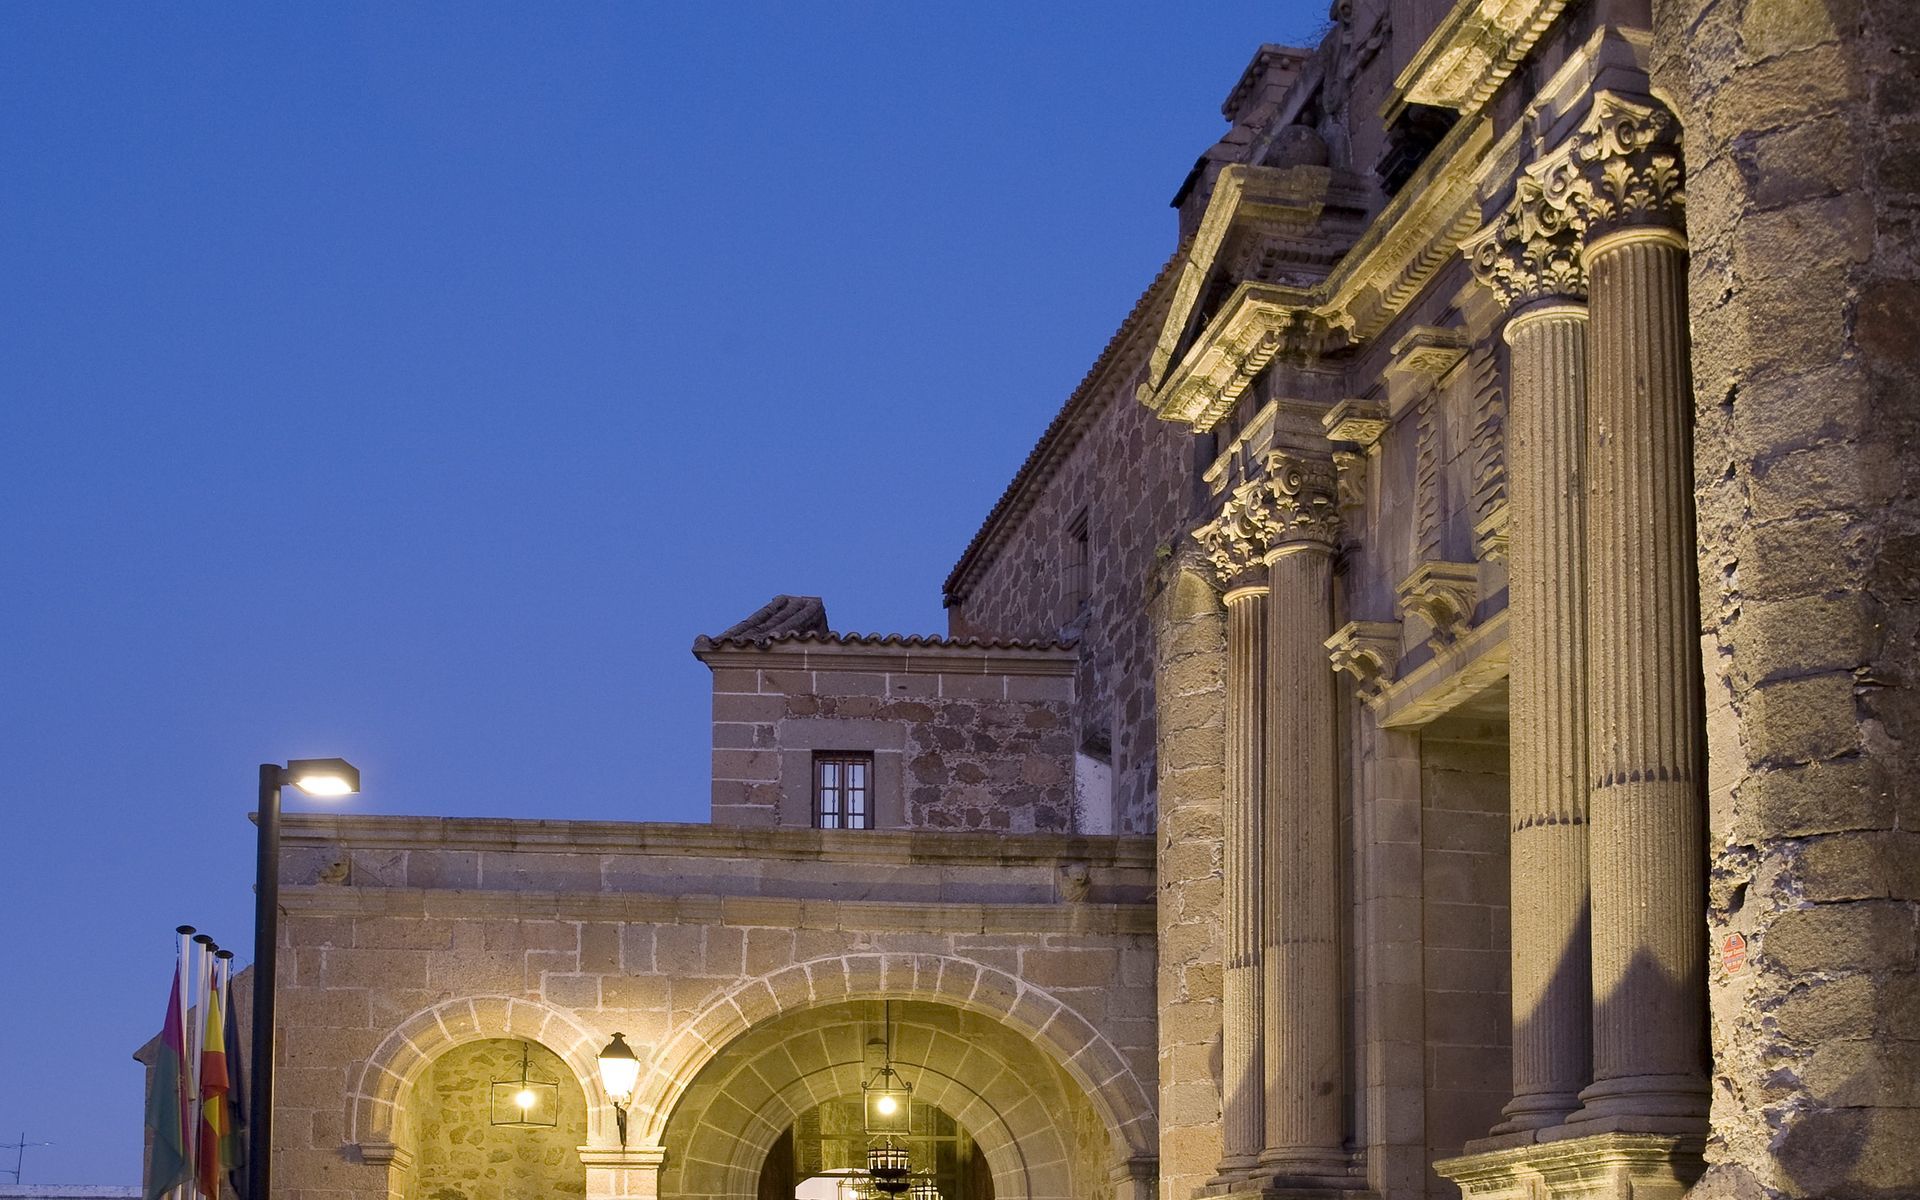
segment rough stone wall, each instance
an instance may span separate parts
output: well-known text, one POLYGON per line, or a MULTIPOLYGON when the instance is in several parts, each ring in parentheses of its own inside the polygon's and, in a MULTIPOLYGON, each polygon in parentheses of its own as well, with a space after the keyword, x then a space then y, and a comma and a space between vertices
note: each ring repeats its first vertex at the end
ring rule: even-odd
POLYGON ((524 1043, 508 1039, 490 1039, 461 1046, 442 1056, 416 1085, 416 1200, 531 1200, 584 1195, 585 1179, 577 1148, 585 1142, 587 1130, 585 1101, 568 1068, 556 1055, 537 1044, 529 1055, 528 1078, 558 1083, 558 1118, 552 1127, 509 1127, 492 1125, 489 1115, 491 1081, 519 1078, 524 1043))
POLYGON ((1695 464, 1708 705, 1711 986, 1715 1088, 1709 1174, 1693 1194, 1703 1197, 1911 1197, 1920 1135, 1920 983, 1915 960, 1920 901, 1920 731, 1916 726, 1916 639, 1920 634, 1920 383, 1911 324, 1920 302, 1914 223, 1920 210, 1920 57, 1910 0, 1655 0, 1655 79, 1685 126, 1696 415, 1695 464))
POLYGON ((1140 375, 1127 371, 1093 402, 1098 414, 1043 485, 1032 504, 950 616, 953 631, 1031 639, 1077 636, 1081 650, 1075 721, 1076 746, 1091 740, 1111 743, 1116 832, 1146 833, 1153 825, 1155 739, 1151 633, 1143 597, 1161 549, 1185 536, 1194 479, 1193 438, 1182 428, 1161 421, 1132 397, 1140 375), (1084 512, 1088 523, 1087 599, 1083 610, 1069 612, 1065 564, 1070 526, 1084 512))
MULTIPOLYGON (((1457 1154, 1466 1141, 1485 1136, 1510 1094, 1511 1037, 1508 816, 1508 752, 1505 744, 1422 740, 1423 928, 1425 997, 1427 1161, 1457 1154)), ((1427 1195, 1457 1198, 1459 1188, 1428 1170, 1427 1195)))
POLYGON ((873 795, 877 827, 1060 833, 1071 829, 1074 749, 1071 677, 890 671, 878 663, 875 670, 718 667, 714 672, 713 814, 716 823, 808 826, 811 822, 812 753, 816 750, 862 750, 874 753, 873 795))
POLYGON ((1161 688, 1158 697, 1161 772, 1158 827, 1158 992, 1162 1198, 1184 1200, 1214 1174, 1222 1155, 1221 1103, 1224 841, 1223 825, 1226 621, 1221 601, 1202 567, 1189 552, 1167 564, 1161 578, 1163 589, 1153 603, 1161 688))

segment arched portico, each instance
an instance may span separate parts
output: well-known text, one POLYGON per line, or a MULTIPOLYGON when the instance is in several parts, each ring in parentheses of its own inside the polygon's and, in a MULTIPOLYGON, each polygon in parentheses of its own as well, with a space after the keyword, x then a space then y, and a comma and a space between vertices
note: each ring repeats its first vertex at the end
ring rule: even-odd
MULTIPOLYGON (((941 955, 871 953, 815 959, 746 982, 719 997, 660 1048, 645 1068, 634 1102, 632 1117, 638 1146, 664 1146, 669 1125, 695 1079, 731 1045, 754 1029, 793 1014, 861 1000, 917 1001, 981 1016, 1017 1035, 1076 1086, 1108 1138, 1108 1173, 1138 1175, 1156 1153, 1154 1109, 1147 1092, 1124 1057, 1084 1017, 1040 988, 994 968, 962 958, 941 955)), ((960 1107, 948 1109, 964 1121, 960 1107)))
MULTIPOLYGON (((1086 1094, 1027 1037, 989 1017, 941 1003, 904 1000, 891 1006, 893 1061, 918 1098, 952 1115, 970 1134, 991 1171, 996 1200, 1072 1200, 1105 1194, 1113 1153, 1112 1139, 1086 1094)), ((886 1018, 881 1003, 863 999, 797 1009, 753 1028, 713 1056, 682 1095, 665 1130, 662 1194, 694 1200, 750 1200, 768 1153, 800 1114, 826 1101, 857 1095, 871 1071, 868 1041, 879 1038, 886 1018)))

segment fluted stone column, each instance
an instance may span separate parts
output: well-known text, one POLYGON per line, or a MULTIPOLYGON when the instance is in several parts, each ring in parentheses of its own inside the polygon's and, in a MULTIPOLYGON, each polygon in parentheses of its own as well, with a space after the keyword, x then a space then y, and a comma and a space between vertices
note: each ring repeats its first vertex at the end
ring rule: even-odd
POLYGON ((1223 1155, 1220 1171, 1223 1182, 1243 1176, 1257 1164, 1265 1133, 1264 1106, 1262 936, 1264 758, 1268 593, 1262 568, 1254 568, 1226 594, 1228 629, 1225 825, 1226 961, 1223 982, 1223 1155))
POLYGON ((1594 1078, 1576 1121, 1661 1117, 1677 1129, 1699 1128, 1706 1112, 1703 733, 1704 717, 1698 642, 1691 448, 1692 406, 1686 297, 1686 241, 1677 227, 1681 201, 1676 126, 1664 110, 1603 96, 1597 99, 1581 154, 1589 173, 1592 203, 1583 259, 1590 285, 1588 562, 1591 580, 1589 661, 1590 853, 1593 896, 1594 1078))
POLYGON ((1547 299, 1519 313, 1507 325, 1512 384, 1508 418, 1511 839, 1512 1096, 1496 1133, 1556 1125, 1579 1106, 1578 1093, 1590 1078, 1591 981, 1589 927, 1587 702, 1587 590, 1584 480, 1587 311, 1581 303, 1547 299))
POLYGON ((1335 682, 1323 643, 1332 633, 1332 557, 1338 526, 1332 461, 1275 452, 1267 462, 1273 525, 1267 557, 1270 614, 1267 628, 1265 973, 1266 1143, 1258 1161, 1269 1186, 1318 1185, 1346 1176, 1342 1086, 1344 1059, 1341 1012, 1337 763, 1335 682))
POLYGON ((1504 334, 1510 349, 1507 472, 1509 498, 1510 850, 1513 1093, 1495 1135, 1558 1125, 1579 1106, 1578 1094, 1591 1078, 1591 975, 1590 971, 1587 704, 1588 575, 1584 465, 1587 433, 1587 283, 1580 263, 1579 212, 1569 205, 1578 168, 1569 156, 1519 175, 1511 203, 1464 248, 1476 277, 1511 314, 1504 334))

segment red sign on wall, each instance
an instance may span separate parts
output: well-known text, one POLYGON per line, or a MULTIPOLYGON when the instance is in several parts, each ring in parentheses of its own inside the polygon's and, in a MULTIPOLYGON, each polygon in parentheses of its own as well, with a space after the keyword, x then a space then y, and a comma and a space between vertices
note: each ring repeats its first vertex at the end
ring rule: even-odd
POLYGON ((1747 941, 1739 932, 1730 932, 1723 941, 1721 949, 1723 965, 1728 974, 1736 974, 1743 970, 1747 961, 1747 941))

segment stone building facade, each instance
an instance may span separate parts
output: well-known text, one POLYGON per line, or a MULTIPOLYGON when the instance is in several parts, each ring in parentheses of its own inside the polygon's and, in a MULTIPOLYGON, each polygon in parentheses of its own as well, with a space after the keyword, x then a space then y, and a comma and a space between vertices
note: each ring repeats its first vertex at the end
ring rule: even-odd
POLYGON ((1261 46, 1222 106, 1229 127, 1174 190, 1173 251, 946 579, 945 637, 835 633, 819 599, 783 596, 694 649, 714 675, 711 826, 301 817, 288 823, 277 1179, 298 1200, 786 1195, 788 1156, 872 1070, 876 1029, 915 1088, 981 1155, 967 1197, 1664 1197, 1885 1200, 1920 1194, 1920 852, 1914 764, 1920 551, 1916 357, 1902 322, 1919 301, 1920 93, 1909 0, 1341 0, 1319 47, 1261 46), (517 1041, 538 1047, 577 1129, 475 1164, 473 1085, 517 1041), (618 1028, 644 1062, 624 1143, 592 1058, 618 1028))

